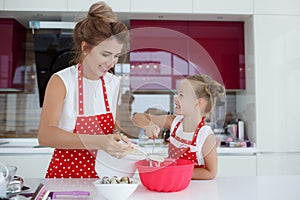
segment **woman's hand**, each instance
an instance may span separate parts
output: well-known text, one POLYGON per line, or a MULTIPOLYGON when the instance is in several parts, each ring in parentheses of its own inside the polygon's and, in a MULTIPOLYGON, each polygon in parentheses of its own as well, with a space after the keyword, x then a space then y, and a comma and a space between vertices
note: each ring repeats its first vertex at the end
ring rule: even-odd
POLYGON ((148 137, 153 138, 158 138, 158 136, 161 130, 160 131, 160 127, 152 122, 150 122, 150 124, 144 127, 145 132, 148 137))
POLYGON ((105 135, 105 137, 103 140, 102 145, 102 149, 109 154, 114 157, 119 158, 123 158, 128 152, 130 150, 133 148, 133 144, 131 144, 129 139, 125 136, 122 134, 107 134, 109 135, 105 135), (122 141, 124 142, 121 142, 122 141))

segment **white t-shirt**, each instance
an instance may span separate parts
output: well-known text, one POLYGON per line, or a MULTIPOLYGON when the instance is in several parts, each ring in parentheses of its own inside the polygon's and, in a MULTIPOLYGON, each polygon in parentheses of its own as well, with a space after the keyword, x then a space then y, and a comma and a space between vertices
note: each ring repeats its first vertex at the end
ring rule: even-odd
MULTIPOLYGON (((198 135, 196 139, 196 147, 189 146, 191 152, 196 152, 198 164, 200 165, 204 165, 204 156, 202 152, 202 148, 205 141, 208 136, 208 135, 213 134, 213 132, 210 126, 206 125, 202 126, 198 133, 198 135)), ((195 132, 184 132, 183 129, 183 124, 181 123, 177 130, 175 134, 179 137, 186 140, 191 141, 192 141, 194 133, 195 132)), ((181 115, 179 115, 175 117, 171 125, 171 133, 172 135, 175 126, 177 125, 178 121, 182 119, 184 117, 181 115)), ((181 145, 185 146, 185 144, 184 144, 172 137, 170 137, 170 143, 179 148, 181 145)))
MULTIPOLYGON (((75 126, 77 115, 78 117, 78 71, 77 66, 72 66, 62 70, 56 73, 62 80, 66 88, 66 94, 59 123, 59 127, 67 131, 72 132, 75 126)), ((106 113, 101 79, 97 80, 90 80, 83 77, 84 111, 84 116, 90 116, 103 113, 106 113)), ((111 111, 115 121, 120 82, 118 78, 111 73, 107 73, 104 77, 105 83, 106 85, 107 95, 111 111)))

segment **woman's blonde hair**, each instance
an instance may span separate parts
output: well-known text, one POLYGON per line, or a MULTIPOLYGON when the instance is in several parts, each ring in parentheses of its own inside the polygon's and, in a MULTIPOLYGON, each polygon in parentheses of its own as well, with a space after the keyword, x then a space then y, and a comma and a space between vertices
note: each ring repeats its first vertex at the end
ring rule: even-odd
POLYGON ((86 17, 77 23, 73 31, 73 37, 75 57, 73 61, 74 63, 78 63, 82 62, 83 56, 83 52, 81 48, 81 45, 83 41, 87 43, 87 48, 91 49, 96 46, 101 42, 111 37, 115 37, 119 42, 124 44, 123 50, 127 48, 127 44, 129 40, 129 34, 128 29, 124 23, 118 20, 118 17, 106 3, 101 1, 93 4, 90 8, 86 17))
POLYGON ((215 104, 217 98, 224 95, 225 94, 225 90, 224 86, 211 78, 210 76, 206 75, 193 75, 195 76, 190 76, 186 78, 188 80, 193 82, 195 84, 192 84, 194 91, 197 97, 197 98, 201 98, 205 99, 208 103, 207 102, 207 106, 205 109, 205 113, 210 113, 215 104))

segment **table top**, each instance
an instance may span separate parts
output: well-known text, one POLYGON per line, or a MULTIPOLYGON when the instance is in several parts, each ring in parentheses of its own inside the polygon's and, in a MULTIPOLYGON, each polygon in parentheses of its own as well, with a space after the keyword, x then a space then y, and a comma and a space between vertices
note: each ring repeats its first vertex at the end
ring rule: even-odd
MULTIPOLYGON (((281 199, 295 200, 300 198, 300 176, 256 176, 252 177, 218 177, 212 180, 192 180, 189 186, 183 191, 167 193, 168 192, 158 192, 147 190, 141 183, 134 193, 129 198, 129 200, 146 199, 170 199, 175 200, 179 199, 216 200, 233 200, 237 199, 246 200, 253 200, 257 199, 262 200, 270 199, 275 200, 283 200, 281 199)), ((97 192, 93 184, 96 179, 25 179, 25 185, 30 187, 30 190, 25 192, 33 192, 39 183, 43 183, 49 191, 66 191, 79 190, 90 191, 91 195, 89 199, 103 199, 97 192)))

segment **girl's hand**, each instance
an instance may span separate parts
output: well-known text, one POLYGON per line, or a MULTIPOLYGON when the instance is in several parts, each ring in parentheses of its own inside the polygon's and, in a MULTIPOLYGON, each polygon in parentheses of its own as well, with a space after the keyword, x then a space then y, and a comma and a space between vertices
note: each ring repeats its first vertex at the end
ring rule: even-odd
POLYGON ((148 137, 153 138, 158 138, 158 136, 160 132, 160 127, 152 122, 150 124, 144 127, 145 132, 148 137))
POLYGON ((125 136, 122 134, 107 134, 109 135, 105 135, 105 138, 102 143, 103 150, 112 156, 118 158, 123 158, 128 152, 130 150, 133 148, 133 144, 131 144, 129 139, 125 136), (120 141, 124 141, 125 142, 120 142, 120 141))

